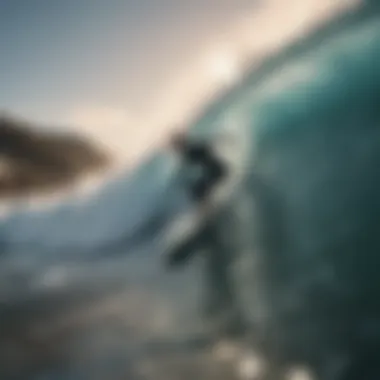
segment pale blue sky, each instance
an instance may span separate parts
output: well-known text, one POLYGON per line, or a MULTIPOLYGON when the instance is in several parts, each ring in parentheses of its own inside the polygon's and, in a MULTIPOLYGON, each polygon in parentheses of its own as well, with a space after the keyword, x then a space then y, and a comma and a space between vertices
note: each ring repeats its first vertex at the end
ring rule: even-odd
POLYGON ((62 116, 77 104, 98 104, 126 108, 131 112, 144 113, 145 104, 179 67, 191 57, 205 39, 212 35, 222 34, 225 26, 233 15, 251 7, 255 0, 229 0, 0 0, 0 109, 10 110, 27 117, 45 120, 53 120, 62 116))

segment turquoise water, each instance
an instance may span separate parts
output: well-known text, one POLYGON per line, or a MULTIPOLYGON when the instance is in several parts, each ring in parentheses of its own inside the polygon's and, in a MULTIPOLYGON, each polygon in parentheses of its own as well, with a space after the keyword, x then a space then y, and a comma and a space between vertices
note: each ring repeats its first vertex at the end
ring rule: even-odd
MULTIPOLYGON (((380 80, 377 70, 380 66, 380 23, 376 14, 368 11, 342 20, 266 62, 261 68, 249 74, 242 84, 211 105, 189 125, 190 137, 212 139, 227 129, 231 135, 243 136, 249 147, 249 156, 241 164, 245 169, 244 193, 237 189, 237 205, 249 210, 255 193, 248 183, 252 173, 259 173, 280 194, 285 205, 287 234, 292 237, 292 250, 284 250, 280 259, 269 248, 268 259, 272 266, 268 272, 274 283, 256 284, 274 305, 262 304, 264 317, 257 316, 257 310, 250 310, 256 319, 265 318, 265 308, 276 315, 270 320, 274 331, 281 326, 284 331, 283 342, 293 338, 304 349, 294 319, 283 326, 283 316, 294 299, 306 306, 298 311, 310 312, 308 300, 316 298, 314 285, 332 278, 329 290, 348 297, 375 293, 376 297, 365 298, 369 310, 376 308, 378 284, 376 279, 377 257, 373 257, 378 243, 372 227, 379 224, 380 205, 377 196, 380 186, 377 180, 379 135, 378 131, 380 80), (366 246, 365 260, 357 262, 358 246, 366 246), (334 252, 344 250, 346 261, 334 252)), ((70 301, 65 304, 60 297, 71 300, 77 297, 101 299, 116 289, 146 289, 153 307, 143 313, 155 315, 161 302, 175 315, 174 322, 159 335, 168 337, 201 330, 197 316, 197 298, 201 284, 197 265, 185 272, 169 275, 162 270, 160 235, 188 206, 185 196, 186 191, 166 152, 158 152, 131 176, 126 174, 106 185, 97 196, 78 205, 73 201, 44 212, 19 212, 0 222, 0 240, 3 246, 0 295, 4 304, 10 302, 31 313, 33 318, 20 318, 19 327, 45 318, 45 314, 33 315, 33 302, 38 299, 40 309, 56 316, 74 310, 78 305, 70 301), (63 285, 51 289, 42 280, 51 267, 66 268, 63 285), (46 301, 40 294, 51 295, 46 301)), ((150 330, 153 320, 149 320, 144 324, 148 339, 158 334, 150 330)), ((316 334, 307 330, 306 337, 318 347, 316 334)), ((273 240, 279 239, 276 228, 268 221, 273 240)), ((245 219, 240 229, 250 226, 253 219, 245 219)), ((242 250, 242 243, 236 240, 232 249, 242 250)), ((325 306, 336 299, 331 295, 325 306)))

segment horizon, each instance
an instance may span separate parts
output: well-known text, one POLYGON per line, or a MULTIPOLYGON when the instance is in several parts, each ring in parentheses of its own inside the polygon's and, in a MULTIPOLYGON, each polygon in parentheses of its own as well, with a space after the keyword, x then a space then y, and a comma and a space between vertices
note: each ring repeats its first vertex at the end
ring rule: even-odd
POLYGON ((146 0, 137 2, 114 0, 108 2, 84 0, 62 2, 30 2, 22 8, 17 1, 0 1, 0 44, 5 58, 0 61, 0 79, 7 90, 0 93, 0 109, 47 128, 70 128, 93 139, 112 154, 121 165, 135 165, 163 141, 174 128, 187 122, 219 94, 239 82, 246 67, 254 67, 263 59, 322 22, 358 2, 351 0, 338 5, 326 0, 289 0, 280 3, 274 0, 260 1, 215 0, 173 3, 169 0, 146 0))

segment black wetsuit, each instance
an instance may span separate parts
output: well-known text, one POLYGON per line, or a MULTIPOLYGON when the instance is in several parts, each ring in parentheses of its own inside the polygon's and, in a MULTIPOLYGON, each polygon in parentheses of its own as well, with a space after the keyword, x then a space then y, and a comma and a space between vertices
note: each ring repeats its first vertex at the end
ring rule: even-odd
POLYGON ((208 196, 215 186, 227 173, 227 169, 213 154, 208 143, 195 143, 193 144, 184 144, 182 147, 181 154, 186 165, 200 164, 203 171, 201 177, 190 186, 190 193, 193 199, 198 202, 204 200, 208 196))

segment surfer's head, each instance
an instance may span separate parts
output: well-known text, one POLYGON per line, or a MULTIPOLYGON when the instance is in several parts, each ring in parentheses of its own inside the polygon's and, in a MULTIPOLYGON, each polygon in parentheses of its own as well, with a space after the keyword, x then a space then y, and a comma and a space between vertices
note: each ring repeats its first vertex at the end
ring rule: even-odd
POLYGON ((187 141, 186 134, 183 132, 177 132, 171 137, 170 141, 170 145, 172 149, 178 152, 181 152, 187 145, 187 141))

